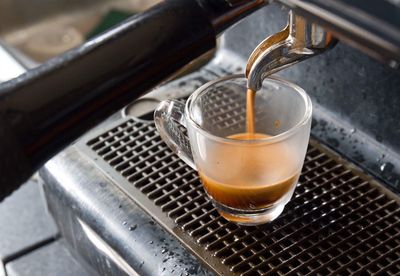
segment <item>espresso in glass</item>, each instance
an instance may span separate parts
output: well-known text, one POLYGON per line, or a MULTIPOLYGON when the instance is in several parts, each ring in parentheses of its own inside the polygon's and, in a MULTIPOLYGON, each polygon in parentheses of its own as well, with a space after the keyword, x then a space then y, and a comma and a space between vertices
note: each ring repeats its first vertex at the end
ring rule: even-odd
POLYGON ((277 78, 266 78, 260 91, 248 91, 246 95, 247 81, 243 76, 236 75, 211 82, 199 88, 188 100, 185 105, 175 101, 169 101, 161 104, 155 113, 156 125, 162 137, 167 143, 185 162, 198 171, 202 183, 213 204, 221 215, 228 220, 245 225, 257 225, 273 220, 281 214, 286 203, 290 200, 300 175, 309 139, 311 120, 311 101, 305 92, 298 86, 277 78), (187 128, 188 140, 180 131, 179 122, 187 128))
MULTIPOLYGON (((253 210, 266 208, 274 204, 283 198, 289 191, 293 189, 297 182, 300 174, 297 164, 293 160, 291 150, 284 143, 278 144, 275 147, 266 149, 261 148, 255 144, 242 147, 238 147, 235 149, 222 147, 215 149, 217 155, 221 157, 217 165, 219 173, 227 176, 225 182, 218 181, 199 171, 200 178, 207 192, 213 199, 222 204, 232 208, 253 210), (238 166, 231 166, 232 163, 242 163, 238 166), (233 171, 231 167, 238 167, 241 169, 233 171), (269 173, 265 174, 266 169, 269 173)), ((246 140, 250 141, 271 138, 271 135, 259 133, 255 132, 255 119, 254 108, 256 92, 248 88, 246 100, 246 132, 227 136, 227 138, 235 140, 246 140)))

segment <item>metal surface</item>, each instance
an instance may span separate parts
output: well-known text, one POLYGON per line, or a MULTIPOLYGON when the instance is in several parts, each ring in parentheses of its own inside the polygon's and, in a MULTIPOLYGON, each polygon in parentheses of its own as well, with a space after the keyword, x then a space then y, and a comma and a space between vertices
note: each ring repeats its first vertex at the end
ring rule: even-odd
POLYGON ((78 257, 68 250, 63 240, 57 240, 25 254, 5 264, 7 276, 52 276, 56 275, 69 276, 99 276, 92 269, 87 266, 82 265, 78 257))
POLYGON ((333 0, 329 1, 323 0, 279 0, 279 1, 300 14, 326 28, 339 38, 349 44, 360 49, 371 56, 385 63, 394 68, 398 68, 400 60, 400 3, 392 1, 360 0, 347 1, 339 0, 333 0))
POLYGON ((17 259, 26 254, 33 251, 38 248, 54 241, 59 234, 54 222, 45 209, 44 200, 43 196, 40 192, 39 184, 33 179, 26 183, 18 190, 0 204, 0 276, 3 267, 2 264, 6 264, 17 259))
POLYGON ((20 75, 26 71, 26 70, 22 64, 15 58, 5 46, 0 42, 0 58, 1 62, 0 67, 0 83, 16 77, 20 75))
POLYGON ((242 227, 226 221, 219 215, 206 196, 195 172, 176 157, 166 146, 155 131, 155 126, 151 123, 129 118, 87 142, 93 152, 89 156, 103 159, 108 165, 100 166, 128 195, 171 233, 175 234, 193 253, 217 273, 231 273, 245 275, 261 275, 267 273, 274 273, 282 275, 295 272, 301 274, 353 273, 357 272, 374 273, 385 272, 394 275, 400 270, 400 199, 375 181, 325 148, 312 141, 308 151, 302 175, 294 197, 287 206, 283 214, 273 222, 263 226, 250 228, 242 227))
POLYGON ((260 90, 263 80, 268 76, 304 60, 322 53, 336 45, 337 41, 332 35, 321 27, 298 15, 291 11, 289 15, 288 25, 281 31, 269 37, 259 44, 250 56, 246 68, 246 76, 248 79, 248 87, 254 91, 260 90))
POLYGON ((79 256, 101 275, 177 275, 189 273, 195 275, 211 275, 208 271, 201 266, 181 245, 149 216, 128 198, 111 180, 109 174, 103 174, 95 165, 98 160, 91 160, 73 145, 47 163, 40 173, 44 181, 44 190, 49 210, 55 219, 62 236, 79 256))

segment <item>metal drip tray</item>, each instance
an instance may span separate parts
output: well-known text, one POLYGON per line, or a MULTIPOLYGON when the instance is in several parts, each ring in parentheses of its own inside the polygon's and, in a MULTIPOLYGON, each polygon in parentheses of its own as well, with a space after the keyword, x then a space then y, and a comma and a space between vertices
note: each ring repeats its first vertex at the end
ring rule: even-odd
POLYGON ((298 274, 302 275, 353 274, 379 274, 383 272, 389 275, 398 275, 400 268, 400 201, 397 196, 347 162, 313 140, 310 143, 300 181, 293 198, 287 205, 283 214, 273 222, 259 227, 243 227, 228 222, 220 216, 208 199, 204 191, 196 173, 169 150, 157 133, 153 123, 132 118, 127 118, 113 125, 109 130, 79 146, 133 200, 179 240, 204 263, 218 274, 253 275, 279 275, 298 274))

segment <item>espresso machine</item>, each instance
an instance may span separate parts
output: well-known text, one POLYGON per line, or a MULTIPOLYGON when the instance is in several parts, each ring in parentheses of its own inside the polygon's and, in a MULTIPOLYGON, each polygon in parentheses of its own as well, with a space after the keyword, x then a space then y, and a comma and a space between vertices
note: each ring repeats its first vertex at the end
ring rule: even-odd
MULTIPOLYGON (((394 1, 253 0, 188 1, 171 0, 163 2, 64 54, 15 79, 0 85, 0 139, 5 141, 0 153, 2 196, 7 195, 39 168, 43 191, 48 209, 69 248, 91 273, 103 275, 277 275, 380 274, 397 275, 400 271, 400 227, 399 223, 400 189, 400 74, 398 70, 400 59, 400 4, 394 1), (196 173, 171 152, 158 135, 153 120, 153 111, 161 100, 172 98, 184 100, 202 84, 220 77, 238 73, 247 74, 250 87, 257 90, 263 79, 274 73, 303 87, 313 100, 313 122, 310 143, 301 177, 294 196, 281 216, 271 223, 256 227, 244 227, 225 221, 216 211, 205 195, 196 173)), ((218 99, 227 114, 235 108, 234 99, 218 99)))

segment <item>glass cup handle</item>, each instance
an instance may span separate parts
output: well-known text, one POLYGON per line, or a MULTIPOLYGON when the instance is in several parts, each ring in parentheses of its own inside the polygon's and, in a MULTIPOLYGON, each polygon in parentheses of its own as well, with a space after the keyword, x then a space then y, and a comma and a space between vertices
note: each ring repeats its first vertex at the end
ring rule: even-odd
POLYGON ((175 154, 176 154, 187 164, 194 169, 197 170, 193 160, 193 157, 188 136, 183 132, 182 127, 186 128, 186 120, 184 115, 185 109, 185 105, 179 101, 173 100, 167 100, 161 102, 156 109, 154 113, 154 119, 156 127, 160 135, 163 140, 175 154))

